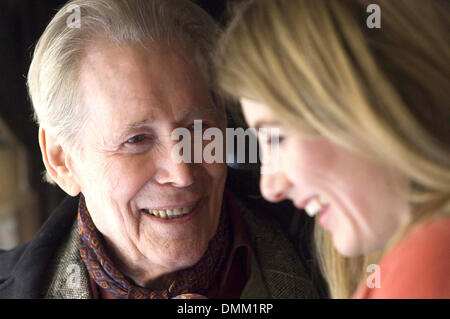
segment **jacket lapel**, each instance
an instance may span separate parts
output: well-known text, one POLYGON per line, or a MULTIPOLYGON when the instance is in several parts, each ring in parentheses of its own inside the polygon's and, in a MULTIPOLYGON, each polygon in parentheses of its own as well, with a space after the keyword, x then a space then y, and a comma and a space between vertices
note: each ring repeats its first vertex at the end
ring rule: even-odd
POLYGON ((46 298, 51 299, 92 299, 93 296, 91 291, 88 272, 80 256, 78 248, 78 226, 76 218, 71 230, 65 241, 59 250, 51 265, 51 274, 49 277, 49 282, 47 283, 46 298))
POLYGON ((244 217, 248 228, 253 251, 252 256, 252 264, 250 277, 243 291, 242 298, 249 298, 254 299, 258 298, 291 299, 301 299, 318 298, 318 295, 294 246, 286 237, 277 221, 257 212, 252 212, 241 203, 237 202, 244 217))

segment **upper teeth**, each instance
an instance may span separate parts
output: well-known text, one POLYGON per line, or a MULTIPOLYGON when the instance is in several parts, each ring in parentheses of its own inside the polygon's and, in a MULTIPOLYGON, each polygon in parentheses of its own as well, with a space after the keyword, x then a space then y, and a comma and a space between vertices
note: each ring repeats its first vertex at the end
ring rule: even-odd
POLYGON ((313 217, 321 211, 323 207, 323 206, 327 203, 322 200, 317 199, 319 198, 315 198, 311 200, 310 200, 306 206, 305 209, 306 213, 311 217, 313 217))
POLYGON ((142 209, 147 213, 149 213, 157 217, 159 217, 165 219, 170 219, 179 217, 187 214, 190 213, 194 206, 188 206, 190 207, 186 207, 174 209, 159 210, 147 209, 142 209))

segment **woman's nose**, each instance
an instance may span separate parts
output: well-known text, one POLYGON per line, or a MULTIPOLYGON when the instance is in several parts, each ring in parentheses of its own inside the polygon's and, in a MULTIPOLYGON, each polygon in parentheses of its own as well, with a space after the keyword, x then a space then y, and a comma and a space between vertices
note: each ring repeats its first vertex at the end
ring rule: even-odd
POLYGON ((283 200, 287 198, 288 192, 291 186, 291 184, 284 174, 280 172, 276 173, 270 174, 261 174, 260 185, 261 193, 265 199, 271 202, 278 202, 283 200))

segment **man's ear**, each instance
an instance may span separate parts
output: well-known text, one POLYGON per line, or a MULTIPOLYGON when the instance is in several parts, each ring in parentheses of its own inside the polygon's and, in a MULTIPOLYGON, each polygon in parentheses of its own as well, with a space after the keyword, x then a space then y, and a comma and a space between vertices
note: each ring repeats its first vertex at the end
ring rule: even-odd
POLYGON ((50 176, 58 185, 62 189, 71 196, 77 196, 81 191, 79 183, 76 178, 71 163, 71 157, 69 153, 65 151, 63 147, 53 135, 42 127, 39 127, 39 140, 43 161, 47 171, 50 176))

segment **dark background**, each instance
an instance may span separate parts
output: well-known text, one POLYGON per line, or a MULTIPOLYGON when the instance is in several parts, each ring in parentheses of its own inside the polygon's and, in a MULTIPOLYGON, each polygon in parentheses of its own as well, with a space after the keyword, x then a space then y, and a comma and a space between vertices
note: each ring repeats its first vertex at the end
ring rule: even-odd
MULTIPOLYGON (((39 198, 39 219, 42 224, 53 210, 66 195, 58 187, 42 182, 42 174, 44 168, 41 158, 37 135, 38 129, 32 118, 32 108, 26 89, 26 78, 34 47, 46 26, 56 12, 67 0, 0 0, 0 115, 21 142, 26 148, 28 155, 29 179, 32 188, 36 191, 39 198)), ((298 250, 299 254, 309 261, 308 267, 315 269, 311 257, 311 249, 310 232, 312 225, 312 220, 294 211, 292 205, 286 202, 276 205, 268 204, 261 199, 258 186, 259 180, 258 169, 248 170, 236 170, 230 169, 227 183, 234 193, 253 206, 277 216, 286 233, 298 250)), ((198 0, 197 2, 207 11, 224 27, 231 16, 232 8, 242 0, 198 0)))

